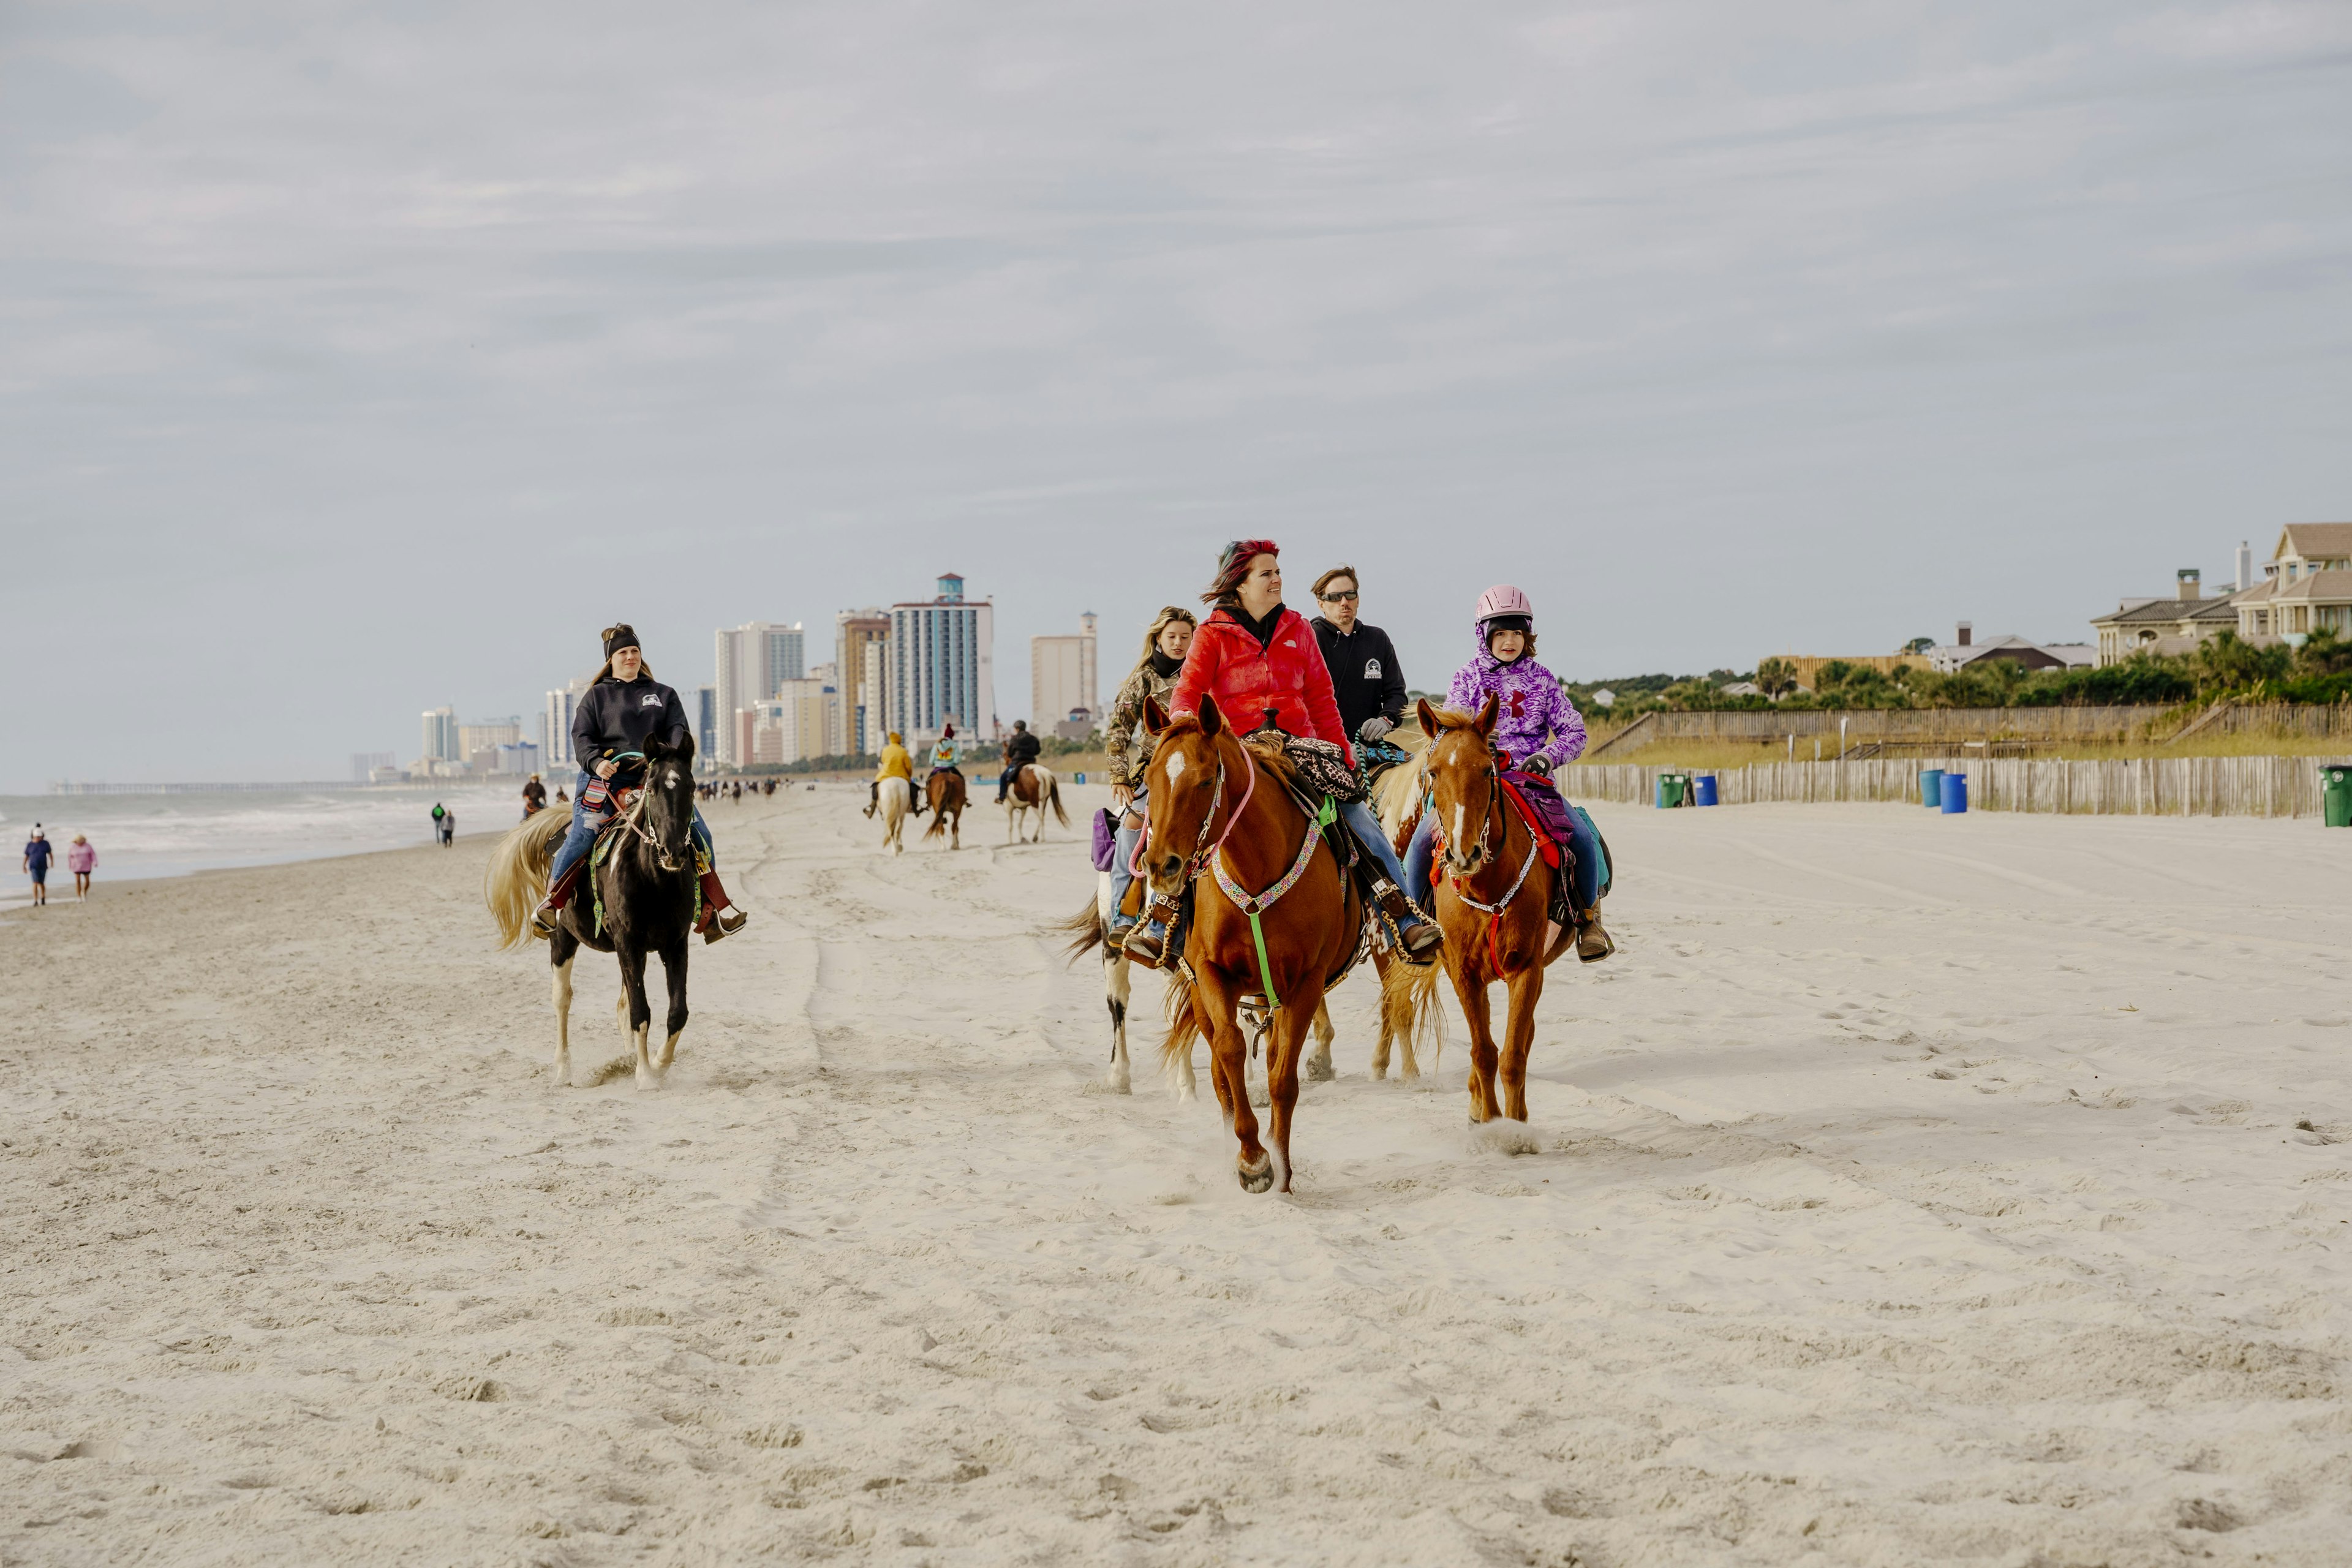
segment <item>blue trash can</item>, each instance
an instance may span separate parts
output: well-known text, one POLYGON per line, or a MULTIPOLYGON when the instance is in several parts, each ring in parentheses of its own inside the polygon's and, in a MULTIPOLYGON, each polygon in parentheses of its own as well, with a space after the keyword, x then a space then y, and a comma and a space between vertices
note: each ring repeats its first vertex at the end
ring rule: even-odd
POLYGON ((1964 814, 1968 809, 1968 777, 1964 773, 1944 773, 1940 784, 1941 811, 1945 814, 1964 814))
POLYGON ((1717 776, 1710 774, 1699 774, 1695 777, 1694 785, 1696 805, 1703 807, 1710 807, 1719 805, 1717 776))
POLYGON ((1087 774, 1083 772, 1078 772, 1074 776, 1074 783, 1078 785, 1084 785, 1087 782, 1087 774))
POLYGON ((1941 784, 1946 775, 1942 769, 1927 769, 1920 772, 1918 781, 1922 803, 1928 810, 1939 810, 1941 804, 1941 784))

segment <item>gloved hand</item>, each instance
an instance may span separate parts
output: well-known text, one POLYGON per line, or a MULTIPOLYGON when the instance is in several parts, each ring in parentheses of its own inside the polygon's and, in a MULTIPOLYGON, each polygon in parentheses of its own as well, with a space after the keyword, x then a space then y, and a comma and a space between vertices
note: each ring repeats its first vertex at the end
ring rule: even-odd
POLYGON ((1357 739, 1368 743, 1378 742, 1392 731, 1395 726, 1386 717, 1376 714, 1363 721, 1357 733, 1357 739))
POLYGON ((1538 755, 1529 759, 1523 771, 1548 779, 1552 775, 1553 765, 1549 759, 1538 755))

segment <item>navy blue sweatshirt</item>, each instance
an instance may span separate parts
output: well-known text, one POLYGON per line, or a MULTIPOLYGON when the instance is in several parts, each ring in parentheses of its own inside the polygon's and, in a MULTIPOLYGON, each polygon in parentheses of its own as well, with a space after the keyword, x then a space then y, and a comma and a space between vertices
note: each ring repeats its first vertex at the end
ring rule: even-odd
MULTIPOLYGON (((647 737, 657 736, 673 748, 686 743, 691 734, 686 711, 676 690, 642 674, 635 679, 625 683, 608 678, 594 684, 578 702, 571 738, 579 767, 593 773, 594 763, 625 752, 642 752, 647 737)), ((643 772, 643 763, 633 761, 623 763, 612 781, 616 784, 634 782, 643 772)))

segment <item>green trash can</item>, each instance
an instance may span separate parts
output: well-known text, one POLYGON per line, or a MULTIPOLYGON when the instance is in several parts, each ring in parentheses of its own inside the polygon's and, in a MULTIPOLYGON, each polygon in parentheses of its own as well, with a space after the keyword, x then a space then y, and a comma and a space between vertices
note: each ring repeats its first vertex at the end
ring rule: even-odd
POLYGON ((2352 764, 2332 764, 2320 769, 2323 784, 2323 825, 2331 827, 2352 826, 2352 764))
POLYGON ((1941 784, 1946 770, 1936 768, 1921 770, 1918 775, 1918 783, 1921 803, 1931 811, 1940 810, 1941 799, 1941 784))
POLYGON ((1689 785, 1689 774, 1664 772, 1658 776, 1656 784, 1656 806, 1661 809, 1683 806, 1685 803, 1689 785))

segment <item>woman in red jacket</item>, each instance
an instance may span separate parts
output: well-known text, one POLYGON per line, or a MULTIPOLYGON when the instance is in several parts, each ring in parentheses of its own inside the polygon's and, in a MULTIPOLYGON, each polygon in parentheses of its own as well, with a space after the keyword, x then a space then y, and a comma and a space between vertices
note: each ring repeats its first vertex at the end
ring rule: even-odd
MULTIPOLYGON (((1197 629, 1171 697, 1171 715, 1197 712, 1202 694, 1211 695, 1237 732, 1249 733, 1270 723, 1289 733, 1327 742, 1338 747, 1352 767, 1354 758, 1318 642, 1307 619, 1284 605, 1277 545, 1269 540, 1246 540, 1230 543, 1220 557, 1218 574, 1202 599, 1215 610, 1197 629)), ((1373 896, 1410 954, 1424 954, 1442 940, 1441 933, 1402 891, 1402 872, 1393 849, 1366 804, 1360 800, 1339 809, 1377 871, 1371 879, 1373 896)), ((1148 963, 1157 963, 1164 931, 1156 921, 1128 940, 1124 951, 1148 963)))

